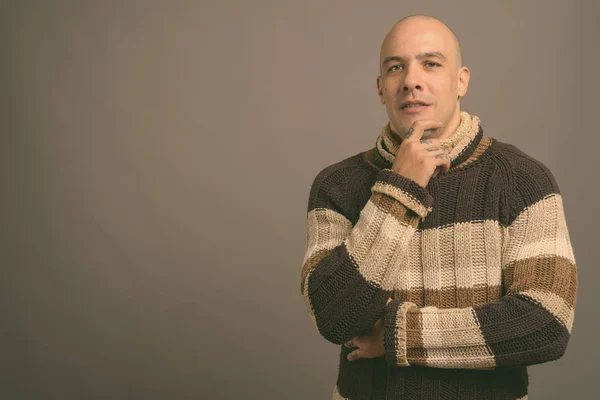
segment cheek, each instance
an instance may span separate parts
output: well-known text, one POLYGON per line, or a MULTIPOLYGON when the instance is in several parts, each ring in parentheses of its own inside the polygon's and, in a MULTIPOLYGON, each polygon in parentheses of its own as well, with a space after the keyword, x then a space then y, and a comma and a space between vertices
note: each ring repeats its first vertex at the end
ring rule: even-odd
POLYGON ((398 91, 397 86, 394 82, 390 82, 384 87, 383 92, 383 96, 384 96, 391 102, 395 101, 397 98, 398 91))

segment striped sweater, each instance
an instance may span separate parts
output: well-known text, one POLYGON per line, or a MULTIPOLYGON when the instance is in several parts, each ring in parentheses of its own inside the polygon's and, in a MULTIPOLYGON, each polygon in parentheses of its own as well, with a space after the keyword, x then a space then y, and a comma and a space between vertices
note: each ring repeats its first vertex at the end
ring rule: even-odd
POLYGON ((390 169, 401 141, 390 131, 389 123, 383 128, 374 148, 324 168, 315 178, 309 194, 307 244, 301 275, 301 290, 309 313, 320 334, 330 342, 340 345, 339 370, 333 399, 527 399, 528 379, 527 366, 557 359, 564 354, 573 324, 577 290, 577 270, 565 218, 561 194, 553 176, 545 165, 513 146, 484 135, 479 118, 463 111, 458 129, 441 143, 451 159, 451 169, 430 180, 426 188, 390 169), (342 344, 356 336, 368 333, 379 317, 383 320, 385 357, 347 361, 346 357, 352 350, 342 344))

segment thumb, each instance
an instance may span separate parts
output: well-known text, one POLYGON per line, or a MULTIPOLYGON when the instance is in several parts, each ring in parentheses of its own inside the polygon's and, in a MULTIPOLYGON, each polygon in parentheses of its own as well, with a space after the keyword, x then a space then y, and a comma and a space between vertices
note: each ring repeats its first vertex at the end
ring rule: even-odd
POLYGON ((349 361, 353 361, 358 359, 362 357, 361 356, 359 351, 358 349, 353 351, 347 355, 347 358, 349 361))

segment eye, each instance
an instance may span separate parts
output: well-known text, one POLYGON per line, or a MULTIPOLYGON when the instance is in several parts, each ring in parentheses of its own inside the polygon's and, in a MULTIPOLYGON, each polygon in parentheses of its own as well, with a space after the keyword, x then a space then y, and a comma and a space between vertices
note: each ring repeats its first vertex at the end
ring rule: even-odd
POLYGON ((400 67, 403 65, 401 65, 397 64, 399 65, 395 65, 391 67, 390 67, 389 71, 395 71, 398 70, 394 68, 398 67, 400 67))
POLYGON ((439 66, 441 65, 435 62, 427 62, 426 64, 429 66, 439 66))

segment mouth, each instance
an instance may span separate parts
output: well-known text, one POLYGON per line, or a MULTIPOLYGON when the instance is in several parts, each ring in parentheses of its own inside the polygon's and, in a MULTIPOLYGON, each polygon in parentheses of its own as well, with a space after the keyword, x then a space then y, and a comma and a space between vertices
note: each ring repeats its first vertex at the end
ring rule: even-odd
POLYGON ((409 114, 418 113, 423 111, 430 106, 424 103, 409 103, 411 104, 406 104, 401 107, 401 111, 409 114))

